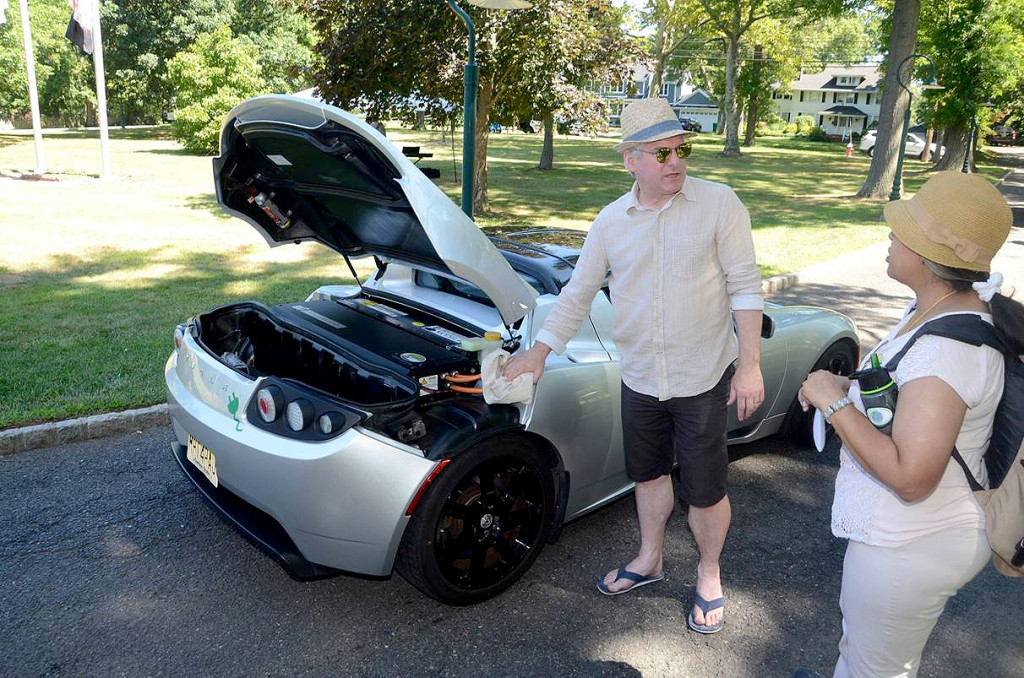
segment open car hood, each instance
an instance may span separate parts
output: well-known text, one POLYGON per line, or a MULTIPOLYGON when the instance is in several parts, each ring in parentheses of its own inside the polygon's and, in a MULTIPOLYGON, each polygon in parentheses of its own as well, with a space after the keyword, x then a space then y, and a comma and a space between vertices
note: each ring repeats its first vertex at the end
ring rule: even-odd
POLYGON ((516 322, 534 307, 537 294, 513 269, 474 222, 380 133, 347 112, 320 102, 281 94, 251 98, 232 109, 225 119, 220 138, 220 154, 213 162, 217 200, 228 212, 248 222, 262 234, 271 246, 315 239, 346 257, 376 256, 381 262, 393 261, 458 277, 480 288, 496 306, 506 326, 516 322))

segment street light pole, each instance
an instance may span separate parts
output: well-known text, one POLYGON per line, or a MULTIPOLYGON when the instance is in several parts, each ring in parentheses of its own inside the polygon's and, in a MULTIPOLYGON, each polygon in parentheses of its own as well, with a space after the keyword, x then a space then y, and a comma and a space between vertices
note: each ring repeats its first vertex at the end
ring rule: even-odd
MULTIPOLYGON (((447 0, 448 4, 466 25, 468 32, 468 60, 464 70, 464 120, 463 153, 462 210, 468 217, 473 218, 473 192, 475 176, 475 141, 478 76, 479 72, 475 59, 475 32, 471 17, 453 0, 447 0)), ((501 9, 526 9, 531 7, 532 3, 522 0, 467 0, 471 4, 482 8, 501 9)))
MULTIPOLYGON (((935 66, 931 59, 925 55, 916 53, 908 56, 901 61, 897 69, 896 77, 897 83, 908 93, 908 99, 901 136, 896 170, 889 201, 901 199, 901 189, 903 168, 907 135, 909 131, 911 119, 911 107, 913 95, 907 83, 903 83, 903 66, 912 59, 920 57, 928 61, 931 68, 931 76, 923 87, 927 89, 942 89, 935 82, 935 66)), ((912 68, 908 72, 908 78, 912 73, 912 68)))
POLYGON ((448 4, 464 22, 468 31, 468 60, 464 70, 464 124, 463 147, 462 210, 468 217, 473 218, 473 188, 475 168, 475 145, 476 99, 478 80, 478 69, 475 59, 475 32, 471 17, 453 0, 447 0, 448 4))

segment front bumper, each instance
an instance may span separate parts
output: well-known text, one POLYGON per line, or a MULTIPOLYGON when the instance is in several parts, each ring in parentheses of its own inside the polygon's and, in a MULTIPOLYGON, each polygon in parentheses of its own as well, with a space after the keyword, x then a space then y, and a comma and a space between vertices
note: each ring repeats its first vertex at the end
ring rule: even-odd
POLYGON ((167 361, 165 372, 169 408, 177 442, 173 447, 179 464, 204 497, 244 534, 262 547, 298 578, 305 579, 331 575, 337 570, 377 576, 389 575, 408 519, 405 509, 435 464, 416 451, 358 427, 326 442, 297 441, 248 425, 244 409, 257 384, 211 359, 190 337, 167 361), (215 453, 219 488, 212 485, 184 456, 190 435, 215 453), (229 397, 241 401, 233 416, 228 410, 229 397))

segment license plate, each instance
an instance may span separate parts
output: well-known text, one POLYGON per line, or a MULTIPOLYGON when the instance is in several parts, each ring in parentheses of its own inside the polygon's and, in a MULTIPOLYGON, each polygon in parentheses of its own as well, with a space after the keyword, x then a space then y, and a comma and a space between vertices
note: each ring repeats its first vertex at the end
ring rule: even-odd
POLYGON ((187 459, 207 477, 214 487, 218 487, 218 479, 216 467, 216 458, 213 452, 208 448, 204 446, 190 435, 187 448, 187 459))

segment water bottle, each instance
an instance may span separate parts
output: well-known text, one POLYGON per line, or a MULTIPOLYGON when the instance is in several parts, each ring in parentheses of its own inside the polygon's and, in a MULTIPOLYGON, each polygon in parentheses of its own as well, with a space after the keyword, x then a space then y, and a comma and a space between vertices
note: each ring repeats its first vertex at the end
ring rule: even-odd
POLYGON ((878 354, 871 354, 871 368, 857 372, 852 376, 857 380, 860 387, 862 401, 869 421, 879 430, 887 435, 891 435, 892 422, 895 412, 898 389, 896 384, 886 368, 882 366, 878 354))

